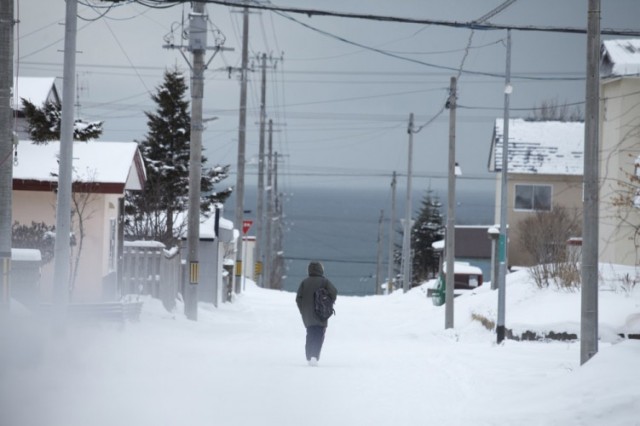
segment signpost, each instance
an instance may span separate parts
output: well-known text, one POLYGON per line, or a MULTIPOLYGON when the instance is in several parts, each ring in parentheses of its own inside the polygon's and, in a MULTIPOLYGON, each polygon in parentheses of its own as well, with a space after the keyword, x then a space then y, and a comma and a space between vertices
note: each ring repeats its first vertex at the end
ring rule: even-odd
MULTIPOLYGON (((241 270, 242 288, 244 291, 245 287, 245 268, 244 266, 246 262, 247 258, 246 252, 247 248, 247 244, 243 242, 242 246, 244 249, 243 260, 245 261, 242 263, 241 270)), ((243 220, 242 227, 243 236, 244 234, 245 236, 253 224, 253 220, 243 220)))
POLYGON ((242 228, 243 234, 244 235, 246 235, 253 223, 253 220, 243 220, 242 228))

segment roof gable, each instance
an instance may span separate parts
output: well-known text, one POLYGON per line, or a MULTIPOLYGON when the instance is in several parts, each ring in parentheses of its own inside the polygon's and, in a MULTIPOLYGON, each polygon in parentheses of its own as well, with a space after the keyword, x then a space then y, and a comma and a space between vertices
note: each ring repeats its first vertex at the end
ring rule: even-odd
MULTIPOLYGON (((91 192, 110 193, 122 193, 125 189, 136 190, 142 189, 146 178, 142 158, 136 142, 97 142, 74 142, 73 151, 73 179, 75 187, 91 187, 91 192)), ((13 183, 14 189, 34 190, 42 190, 56 186, 59 169, 58 161, 60 148, 60 143, 56 140, 45 145, 35 144, 30 141, 20 141, 18 148, 18 160, 13 169, 13 183)))
MULTIPOLYGON (((509 124, 508 173, 555 175, 583 175, 584 130, 584 122, 534 121, 526 121, 522 119, 510 119, 509 124)), ((495 172, 502 171, 503 128, 504 119, 496 119, 491 147, 489 163, 489 170, 495 172)))

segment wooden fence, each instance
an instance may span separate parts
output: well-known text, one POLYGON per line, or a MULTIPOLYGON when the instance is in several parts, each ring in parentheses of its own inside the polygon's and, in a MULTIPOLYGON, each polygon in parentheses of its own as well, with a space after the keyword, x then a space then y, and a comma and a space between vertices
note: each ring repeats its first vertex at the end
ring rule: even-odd
POLYGON ((124 242, 122 269, 121 294, 140 294, 149 295, 162 301, 166 309, 173 310, 177 296, 180 291, 183 274, 183 268, 178 249, 166 250, 163 243, 151 241, 124 242))

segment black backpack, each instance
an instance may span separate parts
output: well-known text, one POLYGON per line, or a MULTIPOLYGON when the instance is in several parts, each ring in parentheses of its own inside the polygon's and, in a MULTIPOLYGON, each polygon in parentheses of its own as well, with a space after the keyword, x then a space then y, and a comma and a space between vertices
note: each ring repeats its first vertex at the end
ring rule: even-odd
POLYGON ((325 287, 319 287, 314 293, 314 310, 317 317, 322 321, 326 320, 330 317, 336 313, 333 307, 334 302, 327 288, 325 287))

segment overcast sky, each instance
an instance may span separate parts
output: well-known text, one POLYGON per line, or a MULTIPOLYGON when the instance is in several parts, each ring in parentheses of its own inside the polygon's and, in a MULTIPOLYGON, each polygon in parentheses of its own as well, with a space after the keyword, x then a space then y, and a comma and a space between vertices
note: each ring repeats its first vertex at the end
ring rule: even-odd
MULTIPOLYGON (((407 174, 408 114, 415 113, 418 127, 437 117, 414 136, 414 159, 415 187, 446 185, 448 145, 448 110, 439 115, 447 97, 450 78, 457 72, 439 67, 463 68, 458 84, 457 159, 464 171, 458 188, 474 185, 493 188, 492 176, 486 170, 494 119, 502 116, 507 31, 477 31, 431 26, 288 14, 263 11, 250 14, 250 49, 253 59, 264 52, 273 57, 267 78, 267 115, 275 122, 274 148, 285 156, 280 166, 282 186, 313 182, 324 184, 388 188, 392 171, 407 174), (488 77, 465 71, 497 74, 488 77)), ((103 141, 142 140, 147 130, 144 112, 155 110, 150 95, 161 82, 164 70, 176 66, 189 74, 189 64, 177 50, 163 49, 167 35, 178 45, 191 4, 158 9, 137 3, 118 4, 107 10, 112 3, 89 0, 79 3, 77 74, 78 114, 88 120, 105 120, 103 141)), ((530 116, 529 108, 549 100, 572 103, 584 101, 586 35, 512 31, 513 116, 530 116)), ((242 14, 226 6, 208 5, 207 9, 211 23, 226 39, 224 46, 235 50, 218 54, 210 63, 205 82, 204 116, 221 118, 207 124, 203 141, 210 164, 230 164, 235 172, 237 157, 239 82, 237 72, 230 75, 224 68, 240 66, 242 14)), ((14 72, 24 76, 56 76, 61 95, 65 5, 64 1, 15 0, 19 21, 14 72)), ((398 0, 340 1, 282 0, 274 4, 305 8, 454 21, 469 21, 480 18, 501 4, 504 0, 398 0)), ((502 24, 587 27, 587 0, 518 0, 488 22, 502 24)), ((602 0, 602 28, 639 29, 640 2, 636 0, 602 0)), ((247 183, 257 180, 252 160, 258 153, 260 72, 250 73, 247 154, 247 183)), ((227 184, 235 185, 235 174, 227 184)))

